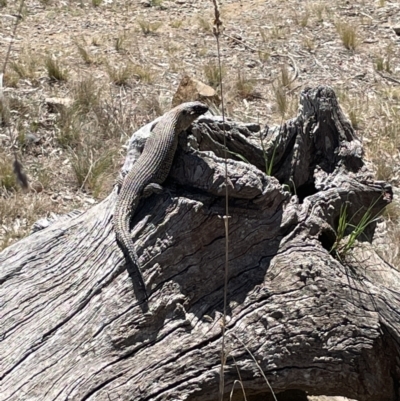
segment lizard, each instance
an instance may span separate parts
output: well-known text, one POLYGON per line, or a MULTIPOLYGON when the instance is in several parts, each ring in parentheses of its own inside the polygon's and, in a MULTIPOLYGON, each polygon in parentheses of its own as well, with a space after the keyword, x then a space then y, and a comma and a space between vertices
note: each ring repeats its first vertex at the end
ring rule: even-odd
POLYGON ((169 173, 177 147, 179 134, 187 129, 195 119, 208 111, 208 107, 200 102, 196 101, 181 104, 167 112, 153 127, 149 137, 146 141, 142 153, 124 178, 117 181, 119 192, 113 216, 113 224, 117 242, 122 249, 127 260, 133 264, 132 274, 136 285, 147 302, 148 296, 144 280, 139 267, 133 241, 130 235, 130 222, 136 211, 140 200, 154 193, 162 190, 160 185, 164 182, 169 173))

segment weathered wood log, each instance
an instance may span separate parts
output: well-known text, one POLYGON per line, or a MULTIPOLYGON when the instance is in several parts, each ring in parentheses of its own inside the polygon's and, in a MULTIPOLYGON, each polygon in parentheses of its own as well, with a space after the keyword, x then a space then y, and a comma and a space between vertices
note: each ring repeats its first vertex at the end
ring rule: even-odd
MULTIPOLYGON (((0 255, 0 400, 216 400, 219 383, 224 281, 224 185, 223 134, 227 135, 228 158, 229 226, 230 232, 227 301, 225 392, 227 399, 239 375, 248 398, 254 400, 271 392, 261 374, 262 369, 279 399, 304 399, 306 394, 342 395, 362 401, 394 401, 400 399, 400 273, 377 256, 371 244, 373 223, 349 250, 337 242, 338 222, 345 209, 355 226, 368 210, 373 217, 392 200, 390 185, 373 180, 362 160, 362 148, 330 88, 321 87, 302 91, 298 116, 279 127, 270 128, 207 117, 201 118, 182 137, 166 192, 146 199, 132 222, 132 233, 144 278, 151 293, 148 309, 137 303, 123 254, 116 244, 111 222, 116 196, 114 192, 87 212, 62 219, 6 249, 0 255), (263 173, 272 166, 273 177, 263 173)), ((133 163, 149 131, 150 124, 133 136, 124 171, 133 163)), ((237 384, 232 399, 243 399, 237 384)))

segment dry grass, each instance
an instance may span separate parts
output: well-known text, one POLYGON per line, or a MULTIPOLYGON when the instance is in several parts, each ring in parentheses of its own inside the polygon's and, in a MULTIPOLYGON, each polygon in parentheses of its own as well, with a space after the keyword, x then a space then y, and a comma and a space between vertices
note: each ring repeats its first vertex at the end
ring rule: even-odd
POLYGON ((95 57, 91 54, 90 50, 85 47, 85 46, 78 43, 76 43, 77 48, 80 55, 82 59, 85 63, 87 65, 91 65, 95 63, 96 61, 95 57))
POLYGON ((108 76, 109 74, 110 81, 114 84, 118 86, 124 86, 129 85, 129 80, 133 77, 134 73, 132 65, 129 63, 119 67, 108 64, 106 65, 108 76))
POLYGON ((60 113, 56 121, 55 133, 56 145, 62 148, 67 149, 76 147, 80 143, 82 130, 81 129, 81 124, 76 112, 73 108, 63 108, 60 113))
POLYGON ((257 93, 255 91, 255 84, 254 80, 247 78, 244 73, 239 71, 238 74, 237 79, 235 82, 235 89, 236 93, 239 98, 246 99, 251 99, 255 97, 256 97, 257 93))
POLYGON ((291 83, 291 77, 288 68, 286 64, 285 64, 281 66, 280 71, 280 79, 279 81, 281 86, 282 86, 285 88, 290 89, 291 83))
POLYGON ((373 163, 375 167, 377 179, 383 180, 391 182, 399 173, 398 164, 399 166, 400 132, 400 109, 396 106, 400 98, 400 89, 385 89, 380 92, 379 101, 378 99, 372 104, 370 104, 368 109, 365 113, 365 121, 369 121, 369 116, 373 115, 375 120, 374 123, 375 136, 372 140, 368 141, 367 148, 367 153, 368 157, 373 163))
POLYGON ((274 90, 275 100, 278 112, 282 119, 286 117, 289 107, 289 100, 287 95, 283 87, 278 85, 274 87, 274 90))
POLYGON ((151 0, 150 3, 152 7, 162 7, 163 0, 151 0))
POLYGON ((206 18, 202 15, 199 15, 197 18, 198 25, 201 30, 206 33, 212 33, 212 19, 210 18, 206 18))
POLYGON ((385 71, 390 73, 392 70, 390 63, 390 60, 385 58, 381 56, 377 56, 376 59, 376 70, 382 72, 380 71, 385 71))
POLYGON ((182 20, 175 20, 170 22, 170 26, 173 28, 178 29, 182 27, 184 21, 182 20))
POLYGON ((315 50, 315 43, 313 39, 309 37, 305 36, 307 37, 304 37, 302 42, 304 47, 307 51, 311 52, 315 50))
POLYGON ((226 76, 226 71, 223 67, 220 71, 218 64, 214 62, 209 62, 203 66, 203 70, 207 83, 211 86, 215 88, 219 86, 221 84, 221 80, 226 76))
POLYGON ((31 192, 22 196, 21 192, 17 191, 0 197, 0 221, 2 221, 2 225, 0 228, 0 250, 1 250, 27 235, 30 231, 32 225, 40 217, 46 216, 51 212, 61 211, 59 207, 49 197, 42 193, 31 192))
POLYGON ((3 153, 0 158, 0 193, 5 191, 8 192, 17 189, 18 185, 15 175, 13 172, 13 159, 9 156, 3 153))
POLYGON ((2 126, 4 127, 9 125, 10 123, 11 118, 10 111, 9 103, 5 97, 0 97, 0 126, 2 126))
POLYGON ((270 53, 266 51, 259 50, 258 52, 258 56, 259 60, 263 63, 266 63, 270 58, 270 53))
POLYGON ((141 30, 144 35, 146 35, 155 34, 157 30, 161 27, 162 23, 160 22, 152 22, 145 20, 139 20, 138 23, 141 30))
POLYGON ((10 68, 17 74, 19 78, 31 80, 33 82, 35 82, 36 77, 39 64, 38 58, 30 52, 24 50, 21 54, 18 60, 12 61, 10 63, 10 68))
POLYGON ((114 152, 112 151, 101 152, 97 151, 89 144, 85 144, 84 146, 72 152, 70 157, 72 169, 74 173, 78 189, 85 189, 91 191, 94 197, 97 199, 102 192, 106 184, 106 179, 110 178, 113 171, 113 164, 114 152))
POLYGON ((324 14, 326 14, 327 8, 326 4, 323 2, 312 2, 309 8, 310 13, 313 13, 316 17, 318 22, 320 22, 320 23, 324 21, 324 14))
POLYGON ((378 71, 382 72, 382 71, 386 72, 391 73, 393 69, 392 66, 392 60, 395 54, 395 52, 391 44, 388 44, 383 50, 381 54, 377 54, 375 57, 375 69, 378 71))
POLYGON ((342 42, 346 49, 353 51, 356 49, 360 42, 358 36, 356 27, 352 24, 345 22, 337 22, 336 25, 337 32, 338 32, 342 42))
POLYGON ((45 60, 45 67, 47 71, 48 77, 49 77, 51 81, 60 81, 58 82, 67 81, 68 79, 68 74, 67 70, 60 65, 60 61, 55 59, 51 56, 47 56, 45 60))
POLYGON ((378 251, 381 255, 381 257, 396 267, 399 271, 400 269, 400 206, 397 201, 387 206, 384 211, 383 216, 386 220, 388 232, 388 245, 382 249, 378 246, 378 251), (390 247, 390 252, 389 249, 389 245, 390 247))
POLYGON ((152 82, 153 80, 153 76, 150 69, 147 67, 139 65, 134 65, 132 68, 132 75, 140 81, 141 81, 148 84, 152 82))
POLYGON ((93 77, 89 77, 78 82, 74 83, 72 90, 73 90, 74 104, 73 102, 74 107, 79 113, 83 114, 87 114, 94 108, 98 106, 100 101, 101 97, 102 88, 97 86, 95 79, 93 77))
POLYGON ((349 119, 352 125, 355 130, 360 130, 364 125, 365 117, 368 112, 369 103, 368 98, 356 97, 352 97, 348 95, 344 92, 342 92, 340 97, 342 106, 347 113, 349 119))
POLYGON ((117 52, 121 52, 125 51, 126 37, 126 36, 125 32, 123 32, 119 34, 115 40, 115 49, 117 52))
POLYGON ((308 26, 310 18, 310 14, 309 9, 306 9, 303 13, 299 14, 296 11, 295 13, 295 17, 294 17, 296 24, 304 28, 308 26))

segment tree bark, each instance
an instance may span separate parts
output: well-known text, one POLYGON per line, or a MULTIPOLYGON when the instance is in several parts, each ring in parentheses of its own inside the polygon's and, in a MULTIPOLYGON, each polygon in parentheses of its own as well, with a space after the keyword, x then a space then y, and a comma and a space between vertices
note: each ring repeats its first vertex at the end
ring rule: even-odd
MULTIPOLYGON (((225 268, 225 236, 224 229, 225 201, 223 136, 226 135, 229 206, 229 270, 227 274, 224 391, 225 399, 242 400, 242 390, 236 380, 241 380, 248 400, 271 394, 263 374, 280 400, 304 399, 306 392, 313 395, 341 395, 361 401, 395 401, 400 399, 400 272, 377 256, 372 245, 374 222, 369 225, 351 248, 348 236, 338 243, 337 233, 340 216, 346 211, 348 221, 356 226, 368 211, 372 219, 393 199, 390 185, 373 180, 363 161, 362 147, 330 88, 320 87, 302 91, 298 116, 279 127, 268 128, 209 117, 200 118, 180 139, 180 145, 164 193, 146 199, 132 221, 132 231, 141 269, 151 296, 147 305, 138 303, 122 251, 117 246, 112 226, 112 214, 117 195, 114 191, 102 202, 85 213, 72 213, 4 250, 0 255, 0 400, 217 400, 220 374, 225 268), (273 176, 263 173, 270 168, 273 176)), ((151 123, 132 136, 124 172, 134 163, 151 128, 151 123)), ((345 235, 351 234, 353 227, 348 225, 345 235)))

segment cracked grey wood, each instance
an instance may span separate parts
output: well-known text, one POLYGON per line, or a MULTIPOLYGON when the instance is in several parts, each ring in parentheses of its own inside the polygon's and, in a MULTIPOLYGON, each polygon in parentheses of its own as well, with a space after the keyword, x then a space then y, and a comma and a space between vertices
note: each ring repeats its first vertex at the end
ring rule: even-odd
MULTIPOLYGON (((215 400, 217 396, 220 356, 224 254, 223 201, 222 124, 218 118, 203 117, 182 138, 171 174, 166 184, 170 191, 147 199, 131 223, 142 273, 151 291, 150 313, 143 313, 134 292, 112 229, 112 212, 116 199, 115 193, 85 213, 56 221, 46 229, 35 233, 0 253, 0 400, 215 400)), ((230 273, 228 291, 227 361, 225 387, 227 398, 239 369, 249 399, 269 393, 257 367, 242 343, 254 354, 276 392, 296 390, 312 394, 341 395, 362 401, 395 401, 399 398, 400 273, 377 256, 366 239, 341 263, 329 254, 341 205, 347 200, 355 223, 360 217, 359 209, 374 204, 374 213, 391 201, 391 189, 387 184, 373 180, 363 164, 361 147, 329 88, 314 88, 301 93, 299 115, 281 127, 266 129, 253 124, 226 123, 229 151, 243 154, 250 164, 246 164, 231 153, 228 166, 230 181, 230 273), (264 138, 268 156, 276 148, 274 173, 280 181, 263 173, 265 165, 260 138, 264 138), (296 187, 297 195, 291 195, 283 184, 296 187)), ((133 136, 125 168, 129 169, 137 147, 143 146, 146 131, 141 131, 138 143, 133 136)), ((233 399, 241 399, 241 392, 235 391, 233 399)))

